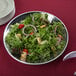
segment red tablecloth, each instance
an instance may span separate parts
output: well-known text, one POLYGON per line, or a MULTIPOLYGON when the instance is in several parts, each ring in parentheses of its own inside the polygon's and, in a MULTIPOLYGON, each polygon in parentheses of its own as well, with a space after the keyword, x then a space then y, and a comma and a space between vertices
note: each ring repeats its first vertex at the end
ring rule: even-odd
POLYGON ((76 59, 71 59, 64 62, 62 60, 65 55, 69 52, 73 50, 76 50, 76 43, 75 45, 76 37, 75 33, 76 31, 76 0, 15 0, 16 12, 15 16, 24 12, 31 11, 39 10, 40 11, 45 11, 53 14, 59 17, 65 24, 69 32, 69 43, 67 48, 63 55, 56 60, 52 62, 51 62, 48 64, 38 66, 34 66, 26 65, 19 63, 10 57, 6 51, 3 44, 3 33, 6 26, 6 24, 2 26, 0 26, 0 76, 73 76, 73 72, 76 71, 76 59))

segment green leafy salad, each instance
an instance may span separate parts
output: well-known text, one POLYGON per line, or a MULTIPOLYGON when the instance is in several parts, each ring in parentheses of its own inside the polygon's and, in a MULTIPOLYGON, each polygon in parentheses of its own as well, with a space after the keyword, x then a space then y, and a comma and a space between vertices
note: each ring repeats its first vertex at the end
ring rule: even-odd
POLYGON ((32 63, 39 63, 48 61, 54 58, 60 54, 63 50, 66 44, 65 35, 65 29, 63 25, 60 21, 52 21, 52 23, 49 22, 48 18, 48 14, 34 13, 33 14, 27 15, 27 17, 19 23, 14 24, 10 26, 10 30, 5 39, 6 39, 6 42, 9 47, 12 50, 10 51, 13 56, 22 61, 32 63))

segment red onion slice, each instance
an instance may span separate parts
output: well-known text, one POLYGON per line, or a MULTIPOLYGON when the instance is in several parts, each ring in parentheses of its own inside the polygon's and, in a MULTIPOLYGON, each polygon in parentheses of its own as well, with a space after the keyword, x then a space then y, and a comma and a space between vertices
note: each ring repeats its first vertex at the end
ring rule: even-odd
POLYGON ((22 31, 25 36, 29 36, 29 34, 27 34, 24 32, 25 28, 30 27, 32 27, 34 29, 34 33, 38 32, 37 31, 36 27, 33 25, 26 25, 23 29, 22 31))

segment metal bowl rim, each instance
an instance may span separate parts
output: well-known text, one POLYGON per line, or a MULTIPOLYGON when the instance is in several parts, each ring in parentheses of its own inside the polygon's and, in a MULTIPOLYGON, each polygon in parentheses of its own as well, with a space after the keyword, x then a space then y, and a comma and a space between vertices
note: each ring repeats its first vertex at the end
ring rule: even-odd
POLYGON ((18 15, 9 22, 6 27, 4 31, 3 38, 3 40, 4 46, 9 55, 15 60, 19 62, 24 64, 35 65, 40 65, 48 63, 53 61, 60 57, 64 52, 68 44, 69 40, 69 36, 68 31, 65 25, 62 21, 62 20, 59 19, 59 18, 52 14, 47 12, 41 11, 27 11, 29 12, 25 12, 23 13, 18 15), (8 49, 6 45, 5 38, 4 36, 5 32, 12 21, 19 17, 20 16, 28 13, 32 13, 33 12, 37 12, 50 14, 57 18, 63 25, 65 28, 67 35, 67 41, 65 46, 63 50, 59 55, 52 59, 48 61, 40 63, 30 63, 22 61, 13 56, 8 49))

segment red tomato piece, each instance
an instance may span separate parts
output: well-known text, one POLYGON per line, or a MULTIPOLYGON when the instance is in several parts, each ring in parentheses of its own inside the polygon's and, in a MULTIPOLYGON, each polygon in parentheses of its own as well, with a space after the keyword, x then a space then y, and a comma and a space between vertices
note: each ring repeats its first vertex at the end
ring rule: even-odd
POLYGON ((27 49, 23 49, 23 52, 26 52, 28 55, 28 50, 27 49))
POLYGON ((24 26, 24 24, 21 24, 17 27, 20 29, 22 29, 24 26))
POLYGON ((35 32, 31 32, 30 35, 33 35, 34 33, 35 32))

